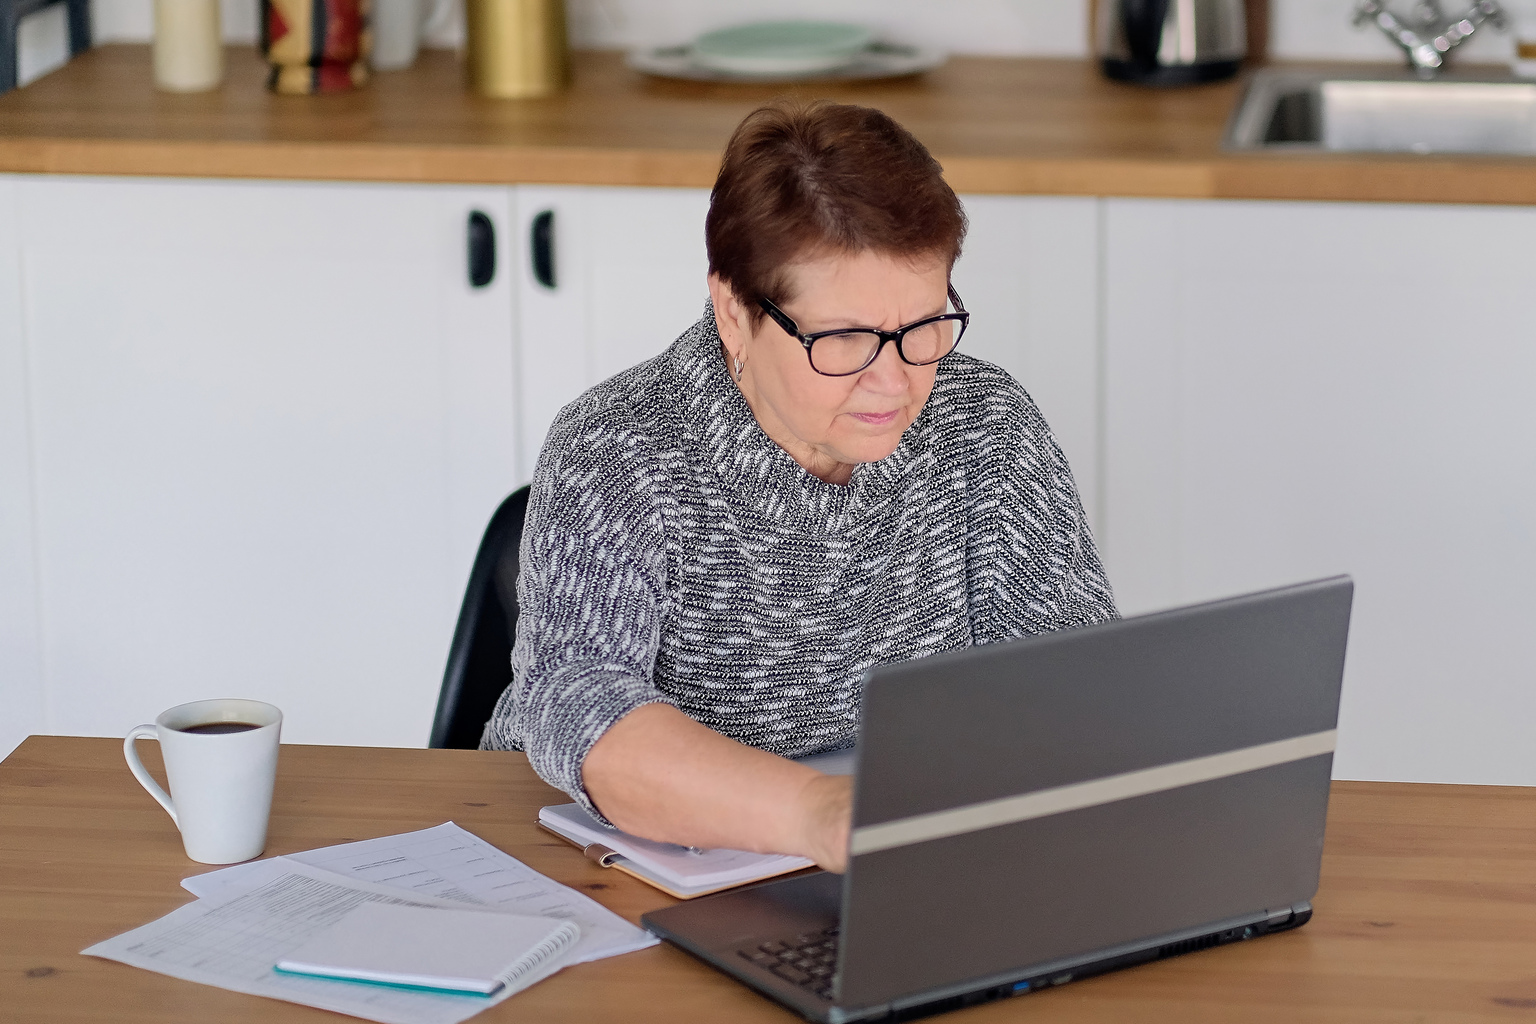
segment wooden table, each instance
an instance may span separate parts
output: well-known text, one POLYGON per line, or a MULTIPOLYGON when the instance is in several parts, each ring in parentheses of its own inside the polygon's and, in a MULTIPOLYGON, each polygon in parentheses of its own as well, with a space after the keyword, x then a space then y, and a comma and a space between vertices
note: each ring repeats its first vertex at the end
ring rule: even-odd
POLYGON ((96 48, 33 84, 0 97, 0 172, 411 182, 512 183, 709 187, 730 132, 747 112, 776 97, 823 98, 883 108, 915 133, 940 160, 953 187, 971 193, 1536 204, 1536 159, 1517 157, 1326 154, 1235 154, 1221 151, 1221 134, 1242 86, 1238 80, 1181 89, 1146 89, 1106 80, 1090 60, 957 57, 926 75, 871 82, 810 82, 791 86, 668 81, 629 70, 617 52, 577 52, 572 89, 553 98, 492 100, 466 92, 462 66, 453 53, 426 50, 410 70, 382 73, 363 91, 325 96, 274 96, 263 88, 267 70, 252 46, 228 48, 225 84, 208 94, 170 94, 154 90, 148 46, 115 44, 96 48))
MULTIPOLYGON (((1334 784, 1320 892, 1313 921, 1296 932, 1198 953, 955 1014, 953 1021, 1149 1022, 1536 1021, 1536 789, 1349 783, 1334 784)), ((89 944, 152 920, 189 900, 179 880, 208 868, 186 860, 169 820, 130 777, 114 739, 33 736, 0 765, 0 1020, 20 1022, 321 1022, 341 1019, 326 1012, 183 982, 77 953, 89 944)), ((583 891, 632 921, 670 899, 617 872, 602 870, 534 826, 536 807, 562 798, 533 775, 521 754, 470 751, 284 746, 267 853, 280 854, 455 821, 542 872, 583 891)), ((475 1018, 489 1022, 789 1021, 790 1013, 668 946, 571 968, 475 1018)), ((158 775, 157 749, 146 742, 140 748, 158 775)))

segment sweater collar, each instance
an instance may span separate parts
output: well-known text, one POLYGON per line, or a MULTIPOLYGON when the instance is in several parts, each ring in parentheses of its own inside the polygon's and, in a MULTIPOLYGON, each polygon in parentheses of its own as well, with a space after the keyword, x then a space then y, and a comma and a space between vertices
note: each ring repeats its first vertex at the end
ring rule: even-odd
POLYGON ((686 430, 692 443, 703 449, 735 503, 742 504, 779 523, 812 533, 841 534, 885 512, 908 491, 924 483, 933 460, 928 443, 930 417, 926 409, 904 434, 895 452, 878 462, 857 464, 847 485, 830 484, 809 473, 763 431, 746 400, 730 376, 711 303, 706 303, 703 317, 673 345, 668 355, 683 382, 686 430))

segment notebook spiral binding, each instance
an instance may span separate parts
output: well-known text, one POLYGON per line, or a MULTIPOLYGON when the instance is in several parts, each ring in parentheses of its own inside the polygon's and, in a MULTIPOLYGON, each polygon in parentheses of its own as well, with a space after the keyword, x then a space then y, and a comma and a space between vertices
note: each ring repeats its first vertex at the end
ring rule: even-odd
POLYGON ((559 929, 512 964, 503 972, 495 976, 496 980, 509 987, 526 974, 535 969, 548 960, 558 955, 580 938, 580 929, 574 922, 566 921, 559 929))

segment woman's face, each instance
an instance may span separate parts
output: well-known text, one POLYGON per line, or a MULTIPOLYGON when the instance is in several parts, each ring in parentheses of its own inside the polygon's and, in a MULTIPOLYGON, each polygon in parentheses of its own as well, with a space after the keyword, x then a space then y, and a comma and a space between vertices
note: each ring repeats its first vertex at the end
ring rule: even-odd
MULTIPOLYGON (((767 316, 753 329, 747 309, 721 281, 711 276, 710 288, 728 361, 739 359, 744 368, 737 382, 764 431, 809 472, 831 483, 847 483, 855 464, 878 461, 890 455, 929 399, 938 365, 912 366, 902 361, 894 344, 884 344, 877 359, 863 371, 844 377, 825 376, 812 369, 803 345, 767 316)), ((940 258, 914 262, 870 252, 840 255, 795 264, 789 269, 790 297, 781 307, 805 335, 842 327, 872 327, 891 330, 946 310, 949 269, 940 258)))

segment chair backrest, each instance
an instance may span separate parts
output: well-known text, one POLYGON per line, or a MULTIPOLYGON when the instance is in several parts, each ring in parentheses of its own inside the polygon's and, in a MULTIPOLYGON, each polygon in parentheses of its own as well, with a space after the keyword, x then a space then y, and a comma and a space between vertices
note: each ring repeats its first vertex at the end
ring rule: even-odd
POLYGON ((429 745, 433 748, 477 748, 484 728, 499 698, 511 681, 510 651, 515 640, 518 611, 516 592, 520 543, 530 488, 524 485, 504 500, 490 519, 474 562, 450 649, 429 745))
POLYGON ((72 58, 91 47, 91 21, 90 0, 0 0, 0 94, 12 90, 18 86, 19 29, 22 19, 59 2, 65 3, 69 42, 69 51, 72 58))

